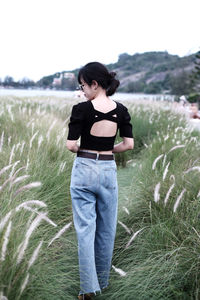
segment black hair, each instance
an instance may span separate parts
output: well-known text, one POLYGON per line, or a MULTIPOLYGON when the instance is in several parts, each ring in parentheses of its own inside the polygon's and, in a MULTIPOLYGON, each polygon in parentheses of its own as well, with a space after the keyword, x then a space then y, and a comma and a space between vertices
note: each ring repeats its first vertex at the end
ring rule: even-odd
POLYGON ((83 80, 90 86, 92 85, 92 81, 96 81, 102 88, 106 90, 106 95, 109 96, 113 95, 121 82, 115 78, 116 74, 115 72, 109 72, 107 68, 102 64, 98 62, 91 62, 82 67, 79 71, 78 77, 78 81, 81 85, 81 79, 83 80))

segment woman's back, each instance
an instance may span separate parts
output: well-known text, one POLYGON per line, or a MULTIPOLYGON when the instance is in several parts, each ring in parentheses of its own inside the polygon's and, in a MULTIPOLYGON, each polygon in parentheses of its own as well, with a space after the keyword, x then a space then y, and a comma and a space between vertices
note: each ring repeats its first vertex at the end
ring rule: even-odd
MULTIPOLYGON (((104 119, 102 119, 102 120, 95 122, 92 127, 90 131, 90 134, 94 136, 103 137, 111 137, 116 135, 117 129, 117 123, 110 120, 104 119)), ((109 100, 107 99, 103 100, 99 99, 100 100, 92 100, 91 102, 96 113, 95 117, 98 118, 98 114, 99 112, 106 115, 111 112, 113 112, 112 117, 117 117, 115 110, 116 110, 117 104, 113 100, 109 100)))

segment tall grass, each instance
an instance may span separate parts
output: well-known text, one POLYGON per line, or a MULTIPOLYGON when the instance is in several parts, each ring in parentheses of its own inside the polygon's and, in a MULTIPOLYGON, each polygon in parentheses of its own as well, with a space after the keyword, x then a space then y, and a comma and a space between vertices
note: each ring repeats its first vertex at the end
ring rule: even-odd
MULTIPOLYGON (((119 167, 119 194, 120 198, 117 234, 111 274, 110 286, 96 299, 199 299, 199 273, 200 228, 199 224, 200 188, 199 133, 190 131, 187 127, 183 116, 174 112, 169 102, 146 102, 144 103, 132 102, 128 104, 132 117, 135 146, 135 150, 115 156, 119 167), (120 165, 128 167, 121 170, 120 165)), ((8 97, 0 99, 0 257, 0 297, 4 299, 40 299, 44 300, 75 299, 79 289, 79 284, 76 237, 72 223, 72 214, 69 188, 71 168, 74 157, 65 147, 69 117, 73 99, 38 98, 26 99, 8 97)))
POLYGON ((133 166, 133 175, 126 204, 129 214, 122 209, 119 213, 119 218, 131 232, 131 235, 119 224, 118 229, 113 264, 123 270, 127 274, 125 278, 113 273, 113 283, 111 287, 105 294, 105 298, 111 299, 200 299, 200 273, 199 269, 200 257, 200 225, 199 221, 200 215, 200 167, 200 144, 199 133, 190 131, 178 117, 171 112, 166 112, 166 117, 168 121, 167 127, 163 126, 157 136, 153 136, 146 148, 140 154, 140 162, 133 166), (135 239, 132 238, 138 233, 135 239))
MULTIPOLYGON (((9 299, 18 299, 31 297, 32 286, 37 299, 51 299, 43 290, 37 294, 37 290, 46 285, 48 293, 54 293, 54 280, 49 281, 49 285, 44 282, 51 277, 46 272, 52 268, 52 276, 56 276, 56 268, 50 263, 62 254, 64 246, 60 245, 61 235, 60 239, 53 239, 61 229, 72 221, 71 206, 69 192, 70 173, 73 159, 73 155, 65 149, 67 122, 69 115, 70 100, 66 102, 47 99, 28 100, 12 99, 1 99, 1 145, 0 168, 2 172, 0 179, 0 204, 1 240, 0 245, 1 257, 0 292, 9 299), (33 284, 35 278, 40 275, 37 279, 37 283, 33 284)), ((58 276, 63 277, 63 283, 67 278, 67 271, 58 270, 58 276)), ((59 267, 63 269, 64 264, 59 267)), ((64 230, 62 234, 66 236, 64 230)), ((65 264, 66 268, 70 264, 65 264)), ((75 248, 75 241, 73 247, 75 248)))

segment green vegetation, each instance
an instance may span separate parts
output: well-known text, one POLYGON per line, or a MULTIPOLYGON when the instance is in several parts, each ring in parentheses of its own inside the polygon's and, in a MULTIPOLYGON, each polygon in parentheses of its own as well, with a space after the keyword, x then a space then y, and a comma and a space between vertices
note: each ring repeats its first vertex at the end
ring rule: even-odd
POLYGON ((190 94, 189 95, 188 100, 191 102, 197 102, 200 107, 200 52, 199 50, 195 56, 195 68, 192 73, 190 77, 191 87, 192 85, 192 90, 190 94))
POLYGON ((126 53, 120 55, 117 63, 107 65, 111 70, 115 70, 119 75, 119 78, 121 82, 120 91, 123 92, 131 92, 136 93, 141 92, 149 94, 163 93, 163 92, 181 96, 183 94, 188 95, 196 85, 196 82, 190 80, 190 77, 195 67, 195 54, 183 57, 180 57, 176 55, 171 55, 166 52, 146 52, 146 53, 130 55, 126 53))
MULTIPOLYGON (((157 52, 147 52, 146 53, 130 55, 126 53, 120 54, 117 62, 112 64, 107 65, 108 69, 116 71, 121 83, 119 90, 122 92, 156 94, 161 93, 166 93, 180 96, 181 95, 188 95, 198 89, 199 92, 199 60, 200 54, 198 53, 183 57, 179 57, 178 55, 172 55, 167 52, 157 52)), ((38 82, 34 82, 26 77, 19 82, 15 82, 12 77, 8 76, 0 84, 5 87, 26 88, 32 87, 39 88, 50 88, 66 90, 75 90, 77 86, 77 82, 76 79, 79 69, 59 72, 41 78, 38 82), (69 77, 70 78, 63 77, 65 73, 70 73, 72 76, 75 75, 73 78, 69 77), (55 79, 59 79, 57 83, 53 83, 55 79)))
MULTIPOLYGON (((200 237, 199 215, 200 207, 200 189, 199 184, 200 174, 199 141, 200 134, 189 129, 183 116, 178 114, 169 102, 143 102, 132 101, 127 104, 131 113, 135 140, 135 150, 117 155, 119 187, 119 209, 117 233, 110 281, 110 285, 101 295, 97 295, 96 299, 123 300, 160 299, 164 300, 173 299, 200 299, 200 273, 199 269, 200 237)), ((72 214, 69 190, 71 167, 75 155, 66 150, 65 143, 70 112, 74 99, 37 98, 25 99, 8 97, 0 99, 0 253, 0 298, 11 300, 65 300, 76 299, 79 289, 79 283, 76 236, 72 222, 72 214)))

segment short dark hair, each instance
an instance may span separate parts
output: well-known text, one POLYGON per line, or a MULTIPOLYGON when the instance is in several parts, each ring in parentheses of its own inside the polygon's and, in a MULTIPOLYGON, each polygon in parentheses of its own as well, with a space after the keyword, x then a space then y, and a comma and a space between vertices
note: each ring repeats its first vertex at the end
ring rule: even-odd
POLYGON ((115 78, 116 74, 115 72, 109 72, 107 68, 102 64, 98 62, 91 62, 82 67, 79 71, 78 78, 78 82, 81 83, 81 79, 82 79, 90 86, 92 85, 92 81, 96 81, 102 88, 106 90, 106 95, 109 96, 113 95, 121 82, 115 78))

